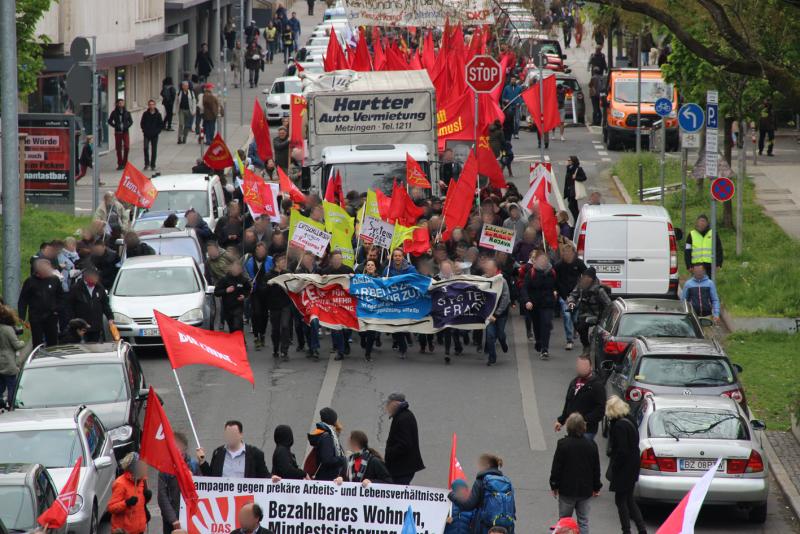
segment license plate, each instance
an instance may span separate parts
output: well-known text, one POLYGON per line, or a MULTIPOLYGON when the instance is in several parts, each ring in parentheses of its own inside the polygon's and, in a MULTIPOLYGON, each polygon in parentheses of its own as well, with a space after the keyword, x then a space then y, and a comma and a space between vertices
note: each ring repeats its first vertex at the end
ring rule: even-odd
POLYGON ((621 274, 621 265, 615 264, 592 264, 598 274, 602 273, 605 274, 621 274))
POLYGON ((651 129, 642 127, 641 130, 641 134, 644 135, 650 135, 651 131, 651 129))
MULTIPOLYGON (((708 471, 716 463, 716 459, 679 459, 679 467, 681 471, 708 471)), ((723 460, 720 464, 717 470, 719 472, 725 471, 725 461, 723 460)))
POLYGON ((158 328, 147 328, 145 329, 141 329, 140 332, 140 336, 145 337, 156 337, 160 335, 159 330, 158 328))

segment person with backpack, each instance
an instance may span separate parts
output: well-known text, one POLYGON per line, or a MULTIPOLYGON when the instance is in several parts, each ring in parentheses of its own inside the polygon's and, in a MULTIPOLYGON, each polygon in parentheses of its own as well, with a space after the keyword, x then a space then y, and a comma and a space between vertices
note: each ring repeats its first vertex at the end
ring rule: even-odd
POLYGON ((164 131, 173 131, 172 124, 174 106, 177 94, 172 78, 168 76, 163 80, 160 95, 162 99, 162 104, 165 108, 164 125, 164 131))
POLYGON ((534 261, 533 268, 529 269, 520 288, 520 300, 529 314, 531 314, 533 331, 535 340, 535 350, 540 352, 540 359, 545 360, 549 359, 549 344, 556 299, 556 287, 557 279, 556 272, 550 263, 547 253, 538 249, 534 254, 534 261))
POLYGON ((587 268, 584 262, 577 255, 575 248, 571 244, 561 245, 560 252, 560 261, 557 262, 554 268, 556 273, 556 287, 558 298, 563 320, 566 339, 565 350, 572 350, 573 344, 576 316, 575 312, 568 309, 567 302, 570 294, 576 287, 581 276, 587 268))
POLYGON ((449 492, 448 499, 464 511, 477 511, 472 526, 472 534, 488 534, 492 527, 504 527, 509 534, 513 534, 516 519, 515 494, 511 481, 501 470, 503 463, 502 459, 489 453, 484 453, 478 458, 478 472, 469 495, 465 498, 454 491, 449 492))
POLYGON ((597 277, 595 267, 588 267, 581 275, 577 285, 572 291, 567 299, 567 308, 570 312, 577 311, 576 329, 579 333, 584 353, 589 350, 589 338, 588 334, 591 327, 587 321, 590 317, 599 318, 607 307, 611 304, 610 293, 610 288, 600 283, 597 277))
MULTIPOLYGON (((444 534, 471 534, 473 522, 475 515, 475 510, 466 511, 461 509, 454 501, 451 507, 451 512, 447 519, 447 523, 445 527, 444 534)), ((466 482, 462 479, 455 479, 451 485, 451 490, 459 499, 466 500, 469 496, 469 488, 466 482)))
POLYGON ((615 500, 623 534, 631 534, 630 523, 632 519, 636 526, 639 534, 646 534, 646 527, 640 510, 633 496, 635 485, 639 478, 640 464, 639 434, 637 426, 630 418, 630 407, 626 402, 616 395, 612 395, 605 403, 605 415, 609 423, 609 438, 608 442, 609 458, 609 464, 606 475, 610 483, 609 490, 615 494, 615 500))
POLYGON ((341 428, 336 411, 328 406, 320 410, 320 422, 316 423, 315 428, 307 437, 312 449, 304 463, 304 470, 310 479, 332 481, 341 476, 347 469, 347 460, 344 450, 339 440, 339 435, 341 428))
POLYGON ((585 187, 584 183, 587 181, 587 177, 578 157, 572 154, 568 159, 563 191, 563 198, 567 200, 568 208, 573 217, 573 222, 577 221, 578 216, 580 212, 578 205, 578 200, 583 199, 586 195, 585 187))

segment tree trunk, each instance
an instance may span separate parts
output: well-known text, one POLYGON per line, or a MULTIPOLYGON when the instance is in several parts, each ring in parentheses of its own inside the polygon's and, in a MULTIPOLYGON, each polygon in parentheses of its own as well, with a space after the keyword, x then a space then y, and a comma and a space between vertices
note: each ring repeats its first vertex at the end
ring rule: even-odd
MULTIPOLYGON (((734 119, 733 117, 724 117, 724 132, 723 155, 730 168, 732 169, 732 151, 733 147, 732 142, 732 127, 734 119)), ((731 201, 723 202, 723 209, 722 226, 726 228, 733 228, 733 205, 731 201)))

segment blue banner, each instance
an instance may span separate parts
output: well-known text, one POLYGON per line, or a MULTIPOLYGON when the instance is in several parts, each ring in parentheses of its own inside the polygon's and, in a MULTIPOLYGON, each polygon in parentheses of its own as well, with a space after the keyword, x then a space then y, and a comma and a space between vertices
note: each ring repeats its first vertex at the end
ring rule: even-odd
POLYGON ((480 290, 474 283, 460 282, 453 282, 431 290, 432 303, 431 314, 434 328, 441 328, 459 325, 483 325, 492 313, 495 308, 497 298, 494 292, 480 290))
POLYGON ((357 318, 362 319, 422 319, 431 313, 431 297, 428 291, 431 283, 431 278, 417 274, 405 274, 388 278, 372 277, 363 274, 353 276, 350 282, 350 294, 357 299, 357 318))

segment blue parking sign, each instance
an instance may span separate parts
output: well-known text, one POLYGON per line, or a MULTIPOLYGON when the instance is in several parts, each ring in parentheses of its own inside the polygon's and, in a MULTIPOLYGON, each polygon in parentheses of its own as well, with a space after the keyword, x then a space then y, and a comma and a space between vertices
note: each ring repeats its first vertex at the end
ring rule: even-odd
POLYGON ((706 124, 707 128, 714 129, 718 129, 718 104, 707 104, 706 109, 706 113, 707 117, 706 124))
POLYGON ((670 99, 662 97, 655 101, 655 110, 658 115, 662 117, 668 116, 672 111, 672 102, 670 99))

